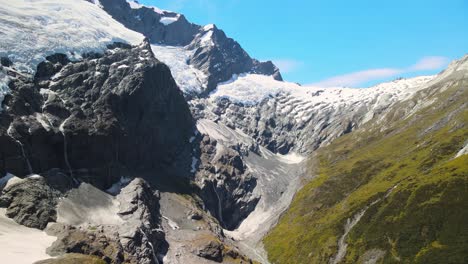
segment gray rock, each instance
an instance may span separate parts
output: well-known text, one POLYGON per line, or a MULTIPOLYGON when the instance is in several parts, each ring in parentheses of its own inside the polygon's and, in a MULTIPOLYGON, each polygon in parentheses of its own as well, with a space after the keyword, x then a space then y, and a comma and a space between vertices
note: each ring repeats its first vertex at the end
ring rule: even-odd
POLYGON ((108 188, 111 184, 130 171, 157 171, 159 176, 167 173, 187 176, 190 169, 190 159, 185 157, 190 155, 191 148, 188 142, 194 126, 190 111, 167 66, 156 60, 147 42, 133 48, 123 45, 115 45, 101 57, 96 59, 87 58, 80 62, 68 63, 59 55, 49 56, 46 63, 61 69, 52 81, 48 76, 55 71, 44 70, 41 76, 29 81, 16 79, 10 83, 11 92, 5 106, 5 110, 0 113, 0 143, 2 147, 0 159, 6 161, 0 164, 0 175, 9 172, 19 176, 29 174, 28 163, 34 172, 47 171, 53 168, 59 168, 72 178, 78 178, 102 188, 108 188))
POLYGON ((109 234, 109 232, 105 232, 103 228, 91 226, 87 228, 58 224, 55 224, 48 228, 47 233, 57 236, 57 240, 47 249, 47 253, 52 256, 56 256, 68 253, 75 253, 98 256, 107 263, 119 264, 124 262, 124 251, 119 241, 117 234, 109 234))
POLYGON ((216 217, 224 228, 231 230, 235 229, 254 209, 260 198, 256 197, 252 194, 256 184, 256 179, 246 172, 246 166, 241 157, 241 153, 233 149, 218 144, 216 140, 211 139, 207 136, 205 136, 200 142, 200 148, 201 152, 200 157, 201 164, 196 175, 196 179, 201 189, 201 194, 206 207, 214 217, 216 217))
POLYGON ((223 260, 223 251, 224 247, 222 243, 219 242, 214 240, 211 240, 206 243, 202 245, 201 244, 197 250, 196 254, 201 257, 218 262, 222 262, 223 260))
POLYGON ((56 207, 60 192, 57 191, 48 186, 44 178, 40 176, 37 175, 20 180, 18 177, 14 184, 9 184, 1 191, 0 200, 0 205, 7 208, 6 215, 22 225, 33 228, 44 229, 48 223, 56 221, 56 207))
POLYGON ((120 241, 124 249, 127 254, 126 261, 132 263, 158 263, 157 256, 164 254, 167 249, 164 232, 161 227, 161 216, 159 210, 159 194, 154 192, 148 184, 144 180, 137 178, 123 188, 117 198, 120 203, 120 209, 119 214, 125 223, 119 227, 120 241))

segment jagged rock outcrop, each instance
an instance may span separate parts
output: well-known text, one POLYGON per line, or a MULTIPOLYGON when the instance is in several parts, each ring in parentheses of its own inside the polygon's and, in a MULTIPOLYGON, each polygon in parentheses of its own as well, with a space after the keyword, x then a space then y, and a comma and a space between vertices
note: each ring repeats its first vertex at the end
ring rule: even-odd
POLYGON ((250 57, 245 50, 243 50, 239 43, 232 39, 227 37, 225 33, 214 25, 208 25, 202 28, 187 48, 195 51, 188 63, 201 70, 206 73, 208 77, 208 81, 206 94, 214 90, 219 83, 229 80, 235 74, 239 74, 248 72, 274 76, 273 77, 278 80, 282 80, 281 74, 271 61, 265 62, 260 62, 250 57))
POLYGON ((200 164, 196 176, 196 180, 201 189, 201 194, 208 210, 219 220, 221 225, 227 229, 234 230, 254 209, 260 198, 252 194, 257 184, 256 179, 250 175, 239 151, 225 146, 212 139, 207 135, 203 135, 200 144, 200 164))
POLYGON ((123 225, 119 227, 120 240, 125 252, 131 252, 127 258, 126 261, 130 263, 155 263, 159 255, 163 255, 167 249, 165 239, 165 235, 161 227, 161 216, 159 208, 159 192, 153 190, 144 180, 137 178, 132 181, 125 187, 121 191, 117 198, 120 204, 119 216, 124 220, 123 225))
POLYGON ((0 143, 3 147, 0 151, 0 173, 10 172, 20 176, 36 172, 45 172, 52 168, 60 168, 68 172, 69 176, 76 177, 101 187, 107 187, 129 171, 159 171, 160 175, 170 170, 175 170, 182 175, 187 175, 190 168, 189 159, 185 158, 191 151, 188 141, 194 126, 190 112, 182 95, 175 83, 167 66, 155 59, 148 43, 146 42, 138 46, 132 47, 124 44, 112 45, 104 55, 86 54, 84 60, 72 63, 60 54, 49 56, 47 61, 40 64, 35 78, 16 78, 9 84, 11 93, 7 95, 3 103, 4 111, 0 112, 0 143), (174 165, 177 159, 185 163, 174 165))
POLYGON ((7 207, 6 215, 22 225, 33 228, 44 229, 50 221, 51 222, 56 221, 57 217, 56 208, 57 203, 60 196, 60 192, 50 187, 49 186, 44 178, 38 175, 34 175, 24 179, 16 177, 11 178, 6 185, 0 192, 0 207, 7 207))

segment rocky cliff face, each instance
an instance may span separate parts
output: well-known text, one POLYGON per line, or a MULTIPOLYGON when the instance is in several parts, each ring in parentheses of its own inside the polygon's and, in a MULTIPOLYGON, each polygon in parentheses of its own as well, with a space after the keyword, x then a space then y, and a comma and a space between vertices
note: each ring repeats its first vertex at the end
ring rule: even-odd
MULTIPOLYGON (((148 44, 144 43, 136 47, 120 44, 112 46, 104 55, 90 54, 83 61, 71 63, 62 55, 49 56, 47 60, 39 65, 36 75, 30 78, 17 78, 9 84, 11 92, 4 100, 1 115, 0 141, 4 147, 0 153, 0 171, 4 173, 8 172, 18 175, 26 175, 35 172, 45 172, 53 168, 60 168, 68 173, 69 177, 82 179, 101 187, 107 187, 124 175, 132 171, 158 171, 162 175, 166 172, 174 169, 188 177, 190 163, 186 162, 178 167, 174 166, 178 158, 191 153, 188 141, 194 125, 188 108, 167 67, 155 59, 148 44)), ((17 73, 10 69, 12 77, 17 73)))
POLYGON ((200 143, 200 165, 197 171, 196 180, 201 189, 202 198, 204 199, 205 205, 212 215, 216 217, 224 228, 231 230, 235 229, 254 209, 260 197, 253 195, 253 192, 257 184, 257 179, 247 171, 247 167, 242 158, 243 154, 218 142, 207 135, 204 135, 200 143))

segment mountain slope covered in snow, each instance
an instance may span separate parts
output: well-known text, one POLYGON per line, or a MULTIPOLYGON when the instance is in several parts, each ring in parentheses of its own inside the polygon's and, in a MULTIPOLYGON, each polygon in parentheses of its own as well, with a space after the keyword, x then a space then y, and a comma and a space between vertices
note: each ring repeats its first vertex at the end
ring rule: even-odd
POLYGON ((132 44, 139 44, 143 39, 143 35, 128 29, 116 21, 108 14, 96 5, 86 1, 62 0, 15 0, 2 3, 0 25, 0 57, 7 57, 14 63, 16 70, 34 72, 38 63, 44 60, 46 56, 56 53, 67 54, 70 59, 80 59, 85 53, 98 52, 103 52, 108 44, 116 42, 122 42, 132 44))

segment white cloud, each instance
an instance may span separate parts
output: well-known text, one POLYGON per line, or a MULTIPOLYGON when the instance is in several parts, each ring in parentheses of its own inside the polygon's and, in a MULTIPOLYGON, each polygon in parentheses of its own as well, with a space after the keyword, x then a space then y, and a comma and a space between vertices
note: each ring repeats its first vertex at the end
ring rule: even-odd
POLYGON ((410 67, 402 68, 384 68, 370 69, 336 76, 314 83, 308 85, 308 86, 325 87, 357 87, 371 81, 376 81, 393 77, 396 77, 402 74, 414 72, 432 70, 437 70, 447 65, 449 61, 448 58, 439 56, 431 56, 427 57, 424 57, 410 67))
POLYGON ((301 67, 303 63, 300 61, 292 59, 272 59, 273 63, 279 68, 282 73, 289 73, 294 71, 301 67))
POLYGON ((343 86, 350 87, 354 87, 361 84, 369 81, 387 78, 400 74, 402 71, 398 69, 386 68, 382 68, 380 69, 373 69, 355 72, 347 74, 337 76, 326 79, 316 83, 310 84, 310 86, 325 87, 339 87, 343 86))
POLYGON ((445 57, 439 56, 432 56, 428 57, 425 57, 420 60, 415 64, 408 69, 409 70, 414 71, 435 70, 439 69, 447 65, 449 61, 449 59, 445 57))

